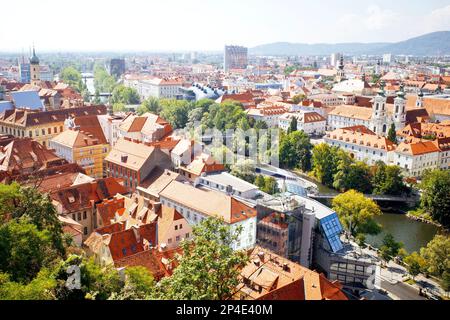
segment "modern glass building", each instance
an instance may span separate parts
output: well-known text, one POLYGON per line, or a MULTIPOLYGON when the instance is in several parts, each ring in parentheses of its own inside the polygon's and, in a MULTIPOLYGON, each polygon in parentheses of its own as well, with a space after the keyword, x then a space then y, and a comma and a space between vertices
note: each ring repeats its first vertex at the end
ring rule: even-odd
POLYGON ((31 79, 31 72, 30 63, 20 63, 19 66, 19 73, 20 79, 19 79, 21 83, 30 83, 31 79))
POLYGON ((236 46, 225 46, 224 57, 224 71, 228 71, 231 69, 246 69, 248 64, 248 50, 246 47, 236 46))

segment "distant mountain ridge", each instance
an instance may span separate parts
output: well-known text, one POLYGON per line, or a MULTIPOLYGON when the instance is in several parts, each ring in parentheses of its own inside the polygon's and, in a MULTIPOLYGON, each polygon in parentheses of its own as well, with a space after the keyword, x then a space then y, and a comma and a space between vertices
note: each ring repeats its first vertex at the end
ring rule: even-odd
POLYGON ((450 31, 438 31, 395 43, 348 43, 328 44, 324 43, 314 44, 309 44, 281 42, 260 45, 249 49, 249 53, 257 55, 327 55, 338 52, 342 52, 345 54, 371 54, 375 55, 389 53, 398 55, 403 54, 407 55, 424 56, 450 55, 450 31))

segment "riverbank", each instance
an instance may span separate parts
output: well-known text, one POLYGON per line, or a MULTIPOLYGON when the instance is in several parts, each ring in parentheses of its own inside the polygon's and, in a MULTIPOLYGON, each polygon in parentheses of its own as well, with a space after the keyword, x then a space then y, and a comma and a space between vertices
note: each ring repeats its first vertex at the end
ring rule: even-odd
POLYGON ((442 229, 444 229, 444 228, 441 224, 430 219, 426 218, 416 215, 412 214, 408 212, 407 214, 406 212, 406 217, 413 220, 424 223, 430 224, 442 229))

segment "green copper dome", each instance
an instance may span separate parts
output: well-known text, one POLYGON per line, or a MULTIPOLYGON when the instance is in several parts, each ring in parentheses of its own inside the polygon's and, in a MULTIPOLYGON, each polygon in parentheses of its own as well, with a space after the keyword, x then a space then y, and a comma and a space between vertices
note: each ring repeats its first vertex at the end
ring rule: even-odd
POLYGON ((30 59, 30 64, 39 64, 39 59, 36 55, 34 47, 33 50, 33 54, 31 58, 30 59))

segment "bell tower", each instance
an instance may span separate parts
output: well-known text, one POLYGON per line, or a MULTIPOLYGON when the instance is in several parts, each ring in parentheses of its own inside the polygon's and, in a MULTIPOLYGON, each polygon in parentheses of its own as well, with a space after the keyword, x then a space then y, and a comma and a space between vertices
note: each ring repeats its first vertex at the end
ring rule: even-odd
POLYGON ((398 130, 403 128, 406 122, 406 102, 404 89, 404 85, 403 82, 400 86, 400 90, 397 92, 397 96, 394 100, 394 121, 396 129, 398 130))
POLYGON ((417 96, 416 103, 416 108, 423 108, 424 106, 423 99, 424 95, 421 89, 420 90, 417 96))
POLYGON ((386 102, 387 100, 385 92, 385 82, 382 80, 380 84, 380 88, 377 95, 374 97, 372 105, 372 117, 371 119, 372 125, 369 129, 373 131, 379 135, 385 135, 387 132, 387 123, 386 102))
POLYGON ((344 64, 343 55, 341 55, 340 60, 340 62, 337 70, 336 79, 337 82, 341 82, 345 80, 344 64))
POLYGON ((30 63, 30 79, 31 79, 30 83, 35 86, 39 86, 40 84, 40 72, 39 59, 36 55, 34 45, 33 48, 33 52, 32 56, 29 61, 30 63))

